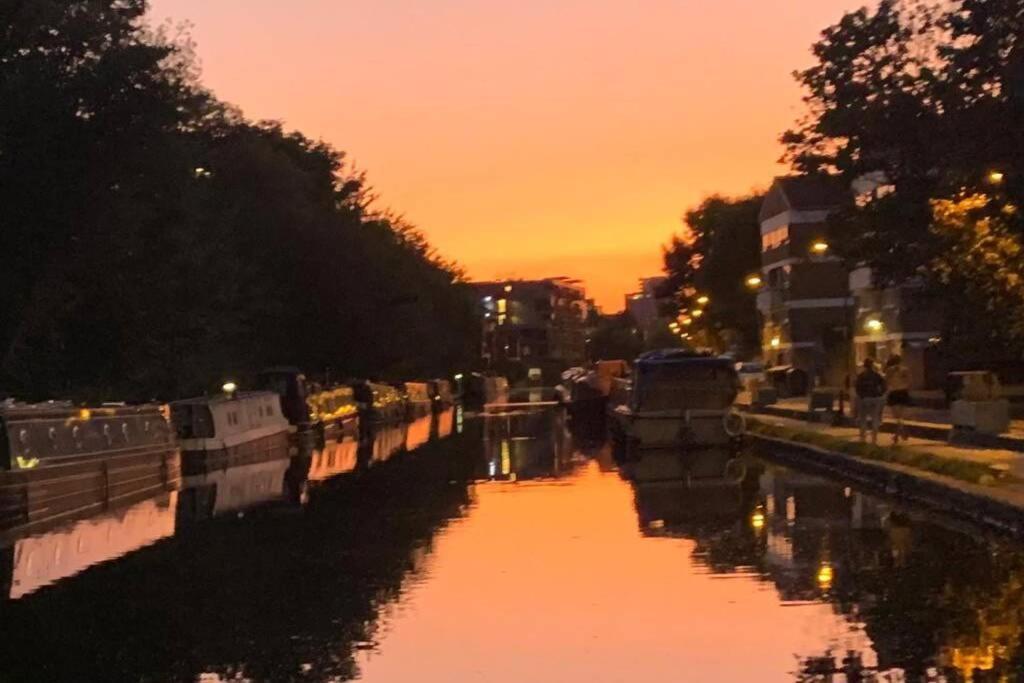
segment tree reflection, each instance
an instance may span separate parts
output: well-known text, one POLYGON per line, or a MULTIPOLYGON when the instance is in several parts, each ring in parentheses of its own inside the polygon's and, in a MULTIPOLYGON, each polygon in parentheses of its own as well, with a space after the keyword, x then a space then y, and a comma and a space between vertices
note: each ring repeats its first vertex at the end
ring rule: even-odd
POLYGON ((798 604, 809 601, 828 603, 849 628, 827 652, 800 654, 795 679, 802 681, 864 680, 949 681, 1016 681, 1024 667, 1021 624, 1024 617, 1024 553, 1018 544, 986 535, 950 520, 903 510, 891 503, 824 479, 753 461, 742 480, 731 485, 724 478, 713 485, 695 486, 685 479, 633 482, 639 522, 644 534, 683 537, 695 541, 694 559, 717 573, 748 571, 773 584, 782 602, 798 604))
POLYGON ((195 680, 202 673, 260 681, 348 679, 356 675, 353 652, 372 643, 379 609, 400 594, 409 575, 422 569, 434 533, 469 506, 473 458, 459 448, 466 442, 429 443, 414 454, 401 453, 355 477, 336 478, 311 490, 309 503, 303 508, 272 508, 241 517, 219 517, 115 563, 95 567, 68 583, 58 584, 18 602, 0 603, 0 619, 15 625, 0 643, 0 680, 195 680))

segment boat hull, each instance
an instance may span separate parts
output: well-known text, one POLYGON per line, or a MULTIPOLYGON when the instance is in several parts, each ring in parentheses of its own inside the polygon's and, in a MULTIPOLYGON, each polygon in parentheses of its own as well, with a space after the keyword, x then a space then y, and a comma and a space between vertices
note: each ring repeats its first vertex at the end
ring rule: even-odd
POLYGON ((0 471, 0 534, 11 532, 21 533, 69 519, 101 512, 112 507, 134 503, 159 493, 178 490, 181 482, 181 468, 180 453, 175 446, 162 445, 121 449, 117 452, 69 460, 61 464, 21 470, 0 471))
POLYGON ((216 471, 288 458, 290 451, 290 437, 287 429, 279 432, 240 442, 236 444, 204 448, 190 448, 185 446, 182 451, 182 464, 181 468, 183 476, 196 476, 216 471))
POLYGON ((627 409, 617 409, 610 412, 613 422, 613 432, 617 438, 639 448, 725 447, 736 444, 741 437, 741 430, 731 429, 727 423, 732 413, 728 410, 689 410, 678 412, 634 412, 627 409))

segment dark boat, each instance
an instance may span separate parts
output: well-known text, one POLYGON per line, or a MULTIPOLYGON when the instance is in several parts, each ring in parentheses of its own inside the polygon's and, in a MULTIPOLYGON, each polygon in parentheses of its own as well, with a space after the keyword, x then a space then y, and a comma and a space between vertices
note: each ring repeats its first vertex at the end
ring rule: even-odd
POLYGON ((320 444, 358 434, 360 413, 355 387, 340 385, 325 389, 319 389, 310 384, 298 367, 276 367, 265 370, 258 375, 257 382, 258 388, 279 394, 283 414, 291 425, 298 442, 311 437, 320 444))
POLYGON ((37 526, 101 511, 114 506, 128 504, 159 493, 178 489, 180 482, 179 453, 165 411, 158 405, 82 407, 55 403, 29 405, 9 403, 0 404, 0 532, 37 526))
POLYGON ((407 409, 404 395, 394 386, 366 381, 360 381, 352 384, 354 395, 359 407, 361 424, 369 431, 383 425, 391 425, 404 421, 407 409))

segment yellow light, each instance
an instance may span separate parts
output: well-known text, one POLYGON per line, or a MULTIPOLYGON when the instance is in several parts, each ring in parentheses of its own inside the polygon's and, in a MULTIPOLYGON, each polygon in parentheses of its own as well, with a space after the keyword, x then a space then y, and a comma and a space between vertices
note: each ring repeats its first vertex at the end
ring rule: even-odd
POLYGON ((512 291, 512 287, 511 285, 507 285, 504 287, 504 291, 507 293, 512 291))
POLYGON ((462 380, 464 376, 462 373, 458 373, 454 375, 454 379, 458 381, 458 380, 462 380))
POLYGON ((990 182, 994 184, 998 184, 1002 183, 1005 177, 1004 173, 996 170, 994 170, 989 173, 988 177, 990 182))
POLYGON ((82 420, 86 420, 90 419, 91 415, 91 411, 87 408, 83 408, 79 410, 78 417, 82 420))
POLYGON ((823 240, 817 240, 811 244, 811 248, 812 252, 820 255, 826 253, 830 249, 830 245, 823 240))
POLYGON ((498 313, 507 313, 507 299, 499 299, 497 302, 497 309, 498 313))
POLYGON ((816 578, 819 585, 823 588, 829 588, 832 584, 834 576, 833 568, 827 563, 823 563, 818 570, 816 578))
POLYGON ((684 326, 688 326, 692 325, 693 321, 691 317, 687 317, 683 319, 682 323, 684 326))
POLYGON ((780 337, 776 336, 771 338, 770 342, 770 346, 773 348, 779 348, 781 344, 781 340, 780 337))
POLYGON ((237 390, 237 384, 233 381, 228 381, 223 384, 222 389, 224 393, 229 395, 234 394, 237 390))
POLYGON ((696 318, 698 318, 702 316, 704 312, 702 311, 704 310, 697 309, 692 312, 692 316, 696 318))
POLYGON ((710 300, 708 296, 704 295, 702 295, 696 299, 697 303, 701 305, 706 305, 708 304, 710 300))
POLYGON ((673 330, 678 330, 680 325, 676 322, 672 322, 670 323, 669 324, 669 328, 673 330))
POLYGON ((746 279, 746 283, 748 287, 753 288, 759 287, 762 283, 762 278, 757 275, 751 275, 746 279))
POLYGON ((873 332, 880 332, 884 328, 884 324, 878 319, 873 318, 869 319, 865 322, 865 327, 868 331, 873 332))
POLYGON ((756 530, 760 530, 764 527, 765 523, 765 517, 764 512, 758 509, 753 514, 751 518, 751 523, 752 527, 756 530))

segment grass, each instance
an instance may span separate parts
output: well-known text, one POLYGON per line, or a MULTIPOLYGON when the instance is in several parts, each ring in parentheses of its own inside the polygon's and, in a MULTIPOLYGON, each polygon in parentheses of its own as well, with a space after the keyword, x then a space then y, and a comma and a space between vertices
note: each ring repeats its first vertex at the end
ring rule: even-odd
POLYGON ((1001 476, 1001 472, 983 463, 937 455, 917 448, 912 449, 896 446, 888 447, 852 441, 825 433, 800 429, 769 423, 747 416, 747 430, 752 433, 816 447, 868 460, 896 464, 976 484, 991 485, 1001 476))

